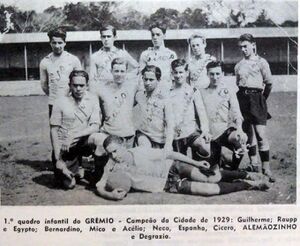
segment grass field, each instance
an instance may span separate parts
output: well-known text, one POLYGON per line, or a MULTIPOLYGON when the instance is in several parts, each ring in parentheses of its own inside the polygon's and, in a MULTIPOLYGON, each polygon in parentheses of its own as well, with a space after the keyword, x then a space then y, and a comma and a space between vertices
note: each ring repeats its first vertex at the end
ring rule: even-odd
MULTIPOLYGON (((244 191, 221 196, 205 197, 164 193, 155 194, 147 193, 130 193, 124 200, 119 202, 107 201, 95 195, 93 190, 86 189, 86 181, 78 185, 74 190, 64 191, 53 187, 53 176, 51 171, 50 156, 51 151, 49 133, 47 98, 43 96, 17 97, 0 97, 1 110, 0 115, 0 149, 1 199, 2 205, 87 205, 128 204, 290 204, 296 202, 296 112, 297 96, 295 92, 278 92, 271 95, 268 101, 270 114, 274 117, 268 123, 268 132, 271 148, 271 162, 277 181, 268 192, 244 191)), ((243 161, 243 166, 249 160, 246 156, 243 161)))

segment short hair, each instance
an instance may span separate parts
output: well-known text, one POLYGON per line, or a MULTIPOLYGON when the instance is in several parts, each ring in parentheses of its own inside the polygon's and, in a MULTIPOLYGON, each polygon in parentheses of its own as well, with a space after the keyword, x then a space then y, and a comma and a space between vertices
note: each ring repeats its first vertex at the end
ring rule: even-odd
POLYGON ((161 70, 160 68, 153 65, 148 65, 144 67, 144 68, 141 72, 142 76, 143 75, 147 72, 153 72, 155 75, 157 80, 160 80, 161 78, 161 70))
POLYGON ((59 28, 57 28, 55 29, 50 30, 47 34, 50 40, 51 41, 53 37, 59 37, 63 39, 65 43, 66 37, 66 33, 63 29, 59 28))
POLYGON ((89 76, 87 72, 83 70, 74 70, 70 73, 69 78, 70 84, 74 76, 75 77, 84 77, 86 80, 86 84, 88 84, 89 78, 89 76))
POLYGON ((107 147, 112 143, 121 144, 123 143, 123 139, 120 137, 114 135, 110 135, 104 140, 103 144, 103 148, 106 150, 107 147))
POLYGON ((112 31, 114 38, 116 36, 117 32, 115 27, 111 25, 102 25, 100 28, 100 34, 103 35, 101 33, 104 31, 108 31, 108 30, 112 31))
POLYGON ((244 34, 242 34, 239 38, 239 40, 240 42, 247 41, 251 43, 255 43, 255 40, 252 34, 246 33, 244 34))
POLYGON ((127 70, 128 66, 128 63, 126 59, 119 57, 116 58, 114 58, 111 63, 111 69, 113 69, 113 66, 117 64, 120 65, 125 65, 127 70))
POLYGON ((166 31, 167 29, 165 25, 161 23, 157 22, 156 22, 152 24, 151 24, 148 29, 151 33, 152 29, 157 28, 161 30, 163 34, 166 34, 166 31))
POLYGON ((206 44, 206 40, 205 36, 201 35, 203 34, 197 33, 195 33, 191 35, 188 39, 188 43, 190 46, 191 41, 194 39, 198 38, 202 40, 203 44, 206 44))
POLYGON ((184 66, 185 71, 188 71, 188 65, 186 61, 184 60, 186 59, 177 59, 173 61, 172 60, 171 66, 172 70, 176 70, 174 69, 181 66, 184 66))
POLYGON ((211 68, 220 67, 223 73, 224 69, 224 65, 222 61, 212 61, 208 63, 206 67, 207 71, 211 68))

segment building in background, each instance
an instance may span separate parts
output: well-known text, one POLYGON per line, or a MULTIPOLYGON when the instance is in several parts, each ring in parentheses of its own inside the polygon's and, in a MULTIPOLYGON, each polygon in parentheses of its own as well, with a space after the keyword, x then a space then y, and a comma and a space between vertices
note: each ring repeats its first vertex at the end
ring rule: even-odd
MULTIPOLYGON (((194 32, 200 32, 207 37, 207 52, 225 63, 225 75, 233 75, 233 70, 234 66, 242 57, 237 45, 237 38, 244 33, 251 33, 257 40, 258 51, 257 52, 269 62, 273 75, 292 75, 297 74, 297 51, 298 29, 293 27, 285 28, 228 28, 168 30, 166 36, 166 46, 175 51, 180 58, 187 58, 190 53, 186 39, 194 32)), ((0 45, 0 81, 14 81, 39 80, 39 63, 44 56, 51 52, 46 33, 24 33, 22 34, 7 34, 3 35, 0 45)), ((90 31, 82 32, 69 32, 68 34, 66 50, 77 56, 81 61, 84 68, 89 70, 89 65, 90 55, 101 47, 100 36, 99 31, 90 31)), ((126 49, 137 61, 141 52, 151 45, 151 38, 149 32, 145 30, 127 30, 125 31, 118 31, 118 41, 116 41, 116 46, 126 49)))

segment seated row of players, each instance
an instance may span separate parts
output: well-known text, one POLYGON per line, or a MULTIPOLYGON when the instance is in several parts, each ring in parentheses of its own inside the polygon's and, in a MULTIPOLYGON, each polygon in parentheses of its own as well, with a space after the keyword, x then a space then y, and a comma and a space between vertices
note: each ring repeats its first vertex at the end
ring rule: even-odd
MULTIPOLYGON (((264 181, 227 184, 225 190, 218 184, 203 185, 203 182, 218 182, 222 179, 241 179, 257 177, 245 172, 233 172, 229 175, 224 171, 220 172, 218 165, 222 145, 233 150, 233 170, 238 168, 247 138, 241 129, 243 120, 235 94, 226 88, 222 80, 223 75, 222 64, 218 62, 212 62, 213 57, 205 55, 205 60, 198 64, 198 71, 188 69, 188 64, 182 59, 176 59, 176 54, 163 46, 164 29, 154 26, 151 30, 154 47, 142 53, 140 61, 143 65, 141 73, 144 89, 128 75, 128 64, 131 72, 137 69, 137 64, 127 52, 114 47, 115 30, 108 27, 101 31, 103 48, 92 56, 90 76, 91 84, 88 93, 88 73, 78 69, 78 59, 64 50, 65 38, 60 31, 49 33, 50 41, 53 52, 41 61, 41 78, 44 91, 49 94, 49 110, 51 130, 51 137, 54 151, 53 161, 58 169, 55 174, 63 183, 66 188, 74 188, 76 175, 81 176, 78 161, 78 156, 91 154, 91 148, 85 148, 92 145, 97 148, 94 152, 95 162, 94 182, 97 186, 98 193, 110 199, 122 199, 130 187, 141 190, 155 191, 154 185, 152 190, 142 188, 156 182, 152 177, 163 177, 160 183, 165 183, 169 172, 162 173, 150 163, 147 169, 141 160, 134 160, 134 168, 130 167, 133 159, 120 160, 112 156, 113 152, 108 145, 118 146, 122 149, 120 143, 128 149, 132 148, 134 141, 137 146, 143 146, 141 158, 152 160, 151 148, 164 148, 164 150, 156 153, 164 153, 164 159, 172 158, 202 168, 194 170, 193 166, 183 165, 187 168, 181 168, 182 163, 170 169, 177 172, 180 178, 173 184, 183 184, 180 180, 184 178, 202 183, 193 184, 198 188, 189 189, 185 193, 209 195, 225 193, 252 187, 263 189, 267 187, 264 181), (109 164, 106 169, 106 173, 99 182, 109 152, 117 170, 119 166, 115 162, 122 163, 129 170, 117 174, 112 180, 126 180, 127 175, 131 176, 125 188, 113 181, 108 186, 114 186, 109 192, 107 188, 108 174, 115 169, 109 164), (59 97, 60 93, 66 95, 66 85, 62 82, 69 72, 70 95, 59 97), (136 104, 138 114, 134 117, 139 121, 136 127, 133 123, 133 108, 136 104), (207 171, 208 163, 196 161, 207 157, 212 167, 207 171), (201 76, 209 79, 209 84, 201 85, 201 76), (191 147, 193 160, 186 156, 188 147, 191 147), (167 66, 171 61, 171 73, 165 73, 167 66), (52 113, 53 97, 58 98, 52 113), (162 64, 163 70, 153 64, 162 64), (173 149, 185 155, 174 154, 173 149), (136 165, 141 162, 141 171, 136 165), (111 72, 106 69, 109 63, 111 72), (108 193, 116 197, 109 197, 108 193), (134 176, 138 173, 143 176, 134 176)), ((189 41, 194 53, 192 65, 196 66, 196 60, 204 54, 205 42, 203 38, 194 34, 189 41), (202 42, 202 48, 196 47, 202 42)), ((162 170, 169 170, 169 166, 160 158, 162 170)))

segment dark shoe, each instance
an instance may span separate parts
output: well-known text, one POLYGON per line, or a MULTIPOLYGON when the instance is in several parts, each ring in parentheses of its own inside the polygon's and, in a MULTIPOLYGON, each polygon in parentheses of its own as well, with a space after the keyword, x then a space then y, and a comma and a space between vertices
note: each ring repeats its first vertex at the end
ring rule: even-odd
POLYGON ((269 189, 270 188, 270 184, 262 179, 263 180, 258 180, 254 181, 250 180, 242 180, 245 182, 249 184, 250 185, 249 190, 256 190, 265 191, 269 189))
POLYGON ((265 178, 267 178, 264 174, 255 172, 247 172, 247 175, 245 179, 248 180, 257 181, 262 180, 266 180, 264 181, 269 180, 265 178))
POLYGON ((261 169, 260 166, 251 164, 249 164, 244 170, 248 172, 250 172, 261 173, 261 169))
POLYGON ((276 178, 274 177, 270 169, 263 169, 262 172, 263 170, 263 174, 269 178, 269 182, 273 183, 276 182, 276 178))

